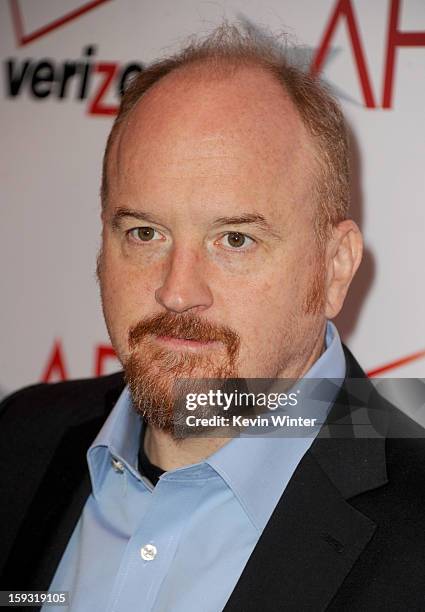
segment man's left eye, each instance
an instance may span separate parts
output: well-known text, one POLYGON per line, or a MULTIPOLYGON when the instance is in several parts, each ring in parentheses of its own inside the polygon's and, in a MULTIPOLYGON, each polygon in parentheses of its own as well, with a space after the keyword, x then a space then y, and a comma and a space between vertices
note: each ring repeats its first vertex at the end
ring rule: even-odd
POLYGON ((233 250, 247 250, 255 241, 251 238, 243 233, 237 232, 229 232, 223 235, 219 241, 224 246, 233 250))

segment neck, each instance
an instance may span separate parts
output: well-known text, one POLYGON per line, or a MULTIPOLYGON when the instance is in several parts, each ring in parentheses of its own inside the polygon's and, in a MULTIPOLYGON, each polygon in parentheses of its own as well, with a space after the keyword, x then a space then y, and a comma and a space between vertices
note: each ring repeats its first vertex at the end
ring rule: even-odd
POLYGON ((201 438, 196 437, 177 440, 168 433, 148 425, 144 440, 144 449, 146 454, 151 462, 162 469, 168 471, 202 461, 211 455, 228 442, 230 438, 209 437, 201 438))
MULTIPOLYGON (((151 462, 162 469, 168 471, 203 461, 230 441, 231 437, 199 437, 176 439, 169 433, 148 425, 144 440, 144 449, 146 454, 151 462)), ((293 364, 290 369, 280 372, 276 378, 300 378, 304 376, 325 350, 325 327, 319 332, 307 357, 297 364, 293 364)))

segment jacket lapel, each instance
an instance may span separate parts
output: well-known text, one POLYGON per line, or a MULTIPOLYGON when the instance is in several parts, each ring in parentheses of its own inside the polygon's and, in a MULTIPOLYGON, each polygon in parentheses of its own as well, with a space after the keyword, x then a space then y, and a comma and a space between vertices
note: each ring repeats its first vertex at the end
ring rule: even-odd
MULTIPOLYGON (((329 415, 323 436, 316 439, 294 473, 248 562, 225 608, 225 612, 274 611, 281 608, 288 612, 310 611, 319 612, 326 609, 354 564, 372 537, 376 528, 376 524, 349 504, 349 498, 387 483, 385 460, 384 439, 380 437, 359 439, 353 438, 352 412, 364 408, 362 399, 352 396, 344 384, 329 415)), ((346 350, 347 366, 347 378, 360 377, 367 386, 368 380, 350 353, 346 350)))
POLYGON ((312 610, 318 612, 326 608, 363 549, 372 537, 375 529, 374 523, 350 506, 328 479, 311 454, 307 453, 300 464, 278 504, 225 608, 226 612, 239 610, 250 611, 275 611, 278 607, 293 612, 312 610))

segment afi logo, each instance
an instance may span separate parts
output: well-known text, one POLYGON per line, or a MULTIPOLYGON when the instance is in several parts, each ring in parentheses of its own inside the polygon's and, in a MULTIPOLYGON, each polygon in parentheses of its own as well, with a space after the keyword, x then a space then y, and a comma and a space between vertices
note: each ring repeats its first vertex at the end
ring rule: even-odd
MULTIPOLYGON (((351 0, 338 0, 326 28, 320 44, 313 60, 311 71, 315 73, 319 72, 322 68, 327 55, 330 49, 330 43, 337 26, 341 20, 345 20, 348 27, 348 33, 365 105, 368 108, 375 108, 379 107, 376 96, 374 96, 368 69, 356 20, 351 0)), ((397 47, 416 47, 425 46, 425 32, 404 32, 399 30, 401 0, 390 0, 385 62, 382 98, 382 108, 392 108, 392 101, 396 54, 397 47)))

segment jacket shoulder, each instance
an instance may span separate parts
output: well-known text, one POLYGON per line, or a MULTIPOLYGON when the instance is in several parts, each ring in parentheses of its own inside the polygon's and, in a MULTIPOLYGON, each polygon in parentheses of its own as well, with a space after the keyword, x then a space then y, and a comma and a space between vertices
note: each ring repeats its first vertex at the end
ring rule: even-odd
POLYGON ((22 388, 5 397, 0 404, 0 420, 2 424, 9 421, 19 420, 20 424, 27 419, 32 420, 38 417, 59 414, 63 417, 66 412, 77 412, 82 405, 90 406, 100 402, 111 393, 116 392, 116 400, 124 385, 123 371, 115 374, 94 378, 79 379, 54 383, 39 383, 22 388))

